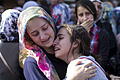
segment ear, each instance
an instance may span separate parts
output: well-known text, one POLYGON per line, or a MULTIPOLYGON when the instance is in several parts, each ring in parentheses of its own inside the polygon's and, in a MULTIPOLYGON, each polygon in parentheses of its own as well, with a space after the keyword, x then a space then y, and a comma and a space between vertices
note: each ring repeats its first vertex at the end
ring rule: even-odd
POLYGON ((73 48, 75 48, 79 47, 81 41, 77 39, 77 40, 73 42, 73 48))

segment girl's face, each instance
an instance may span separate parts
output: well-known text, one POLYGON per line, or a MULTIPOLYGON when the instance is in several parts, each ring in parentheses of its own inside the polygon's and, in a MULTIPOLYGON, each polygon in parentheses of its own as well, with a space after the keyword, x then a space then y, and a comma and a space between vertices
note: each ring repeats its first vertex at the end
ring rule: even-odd
POLYGON ((36 17, 34 18, 28 22, 27 27, 27 32, 31 39, 38 45, 44 48, 50 48, 48 47, 52 46, 55 36, 54 32, 51 25, 45 20, 45 19, 36 17))
POLYGON ((70 50, 72 45, 70 40, 70 36, 65 28, 61 28, 58 33, 57 36, 57 37, 54 43, 54 47, 55 55, 56 57, 61 59, 65 61, 67 61, 68 55, 69 53, 70 55, 70 50))
POLYGON ((85 8, 81 6, 80 5, 77 9, 77 14, 78 20, 80 24, 89 19, 90 20, 94 20, 94 18, 92 14, 85 8))

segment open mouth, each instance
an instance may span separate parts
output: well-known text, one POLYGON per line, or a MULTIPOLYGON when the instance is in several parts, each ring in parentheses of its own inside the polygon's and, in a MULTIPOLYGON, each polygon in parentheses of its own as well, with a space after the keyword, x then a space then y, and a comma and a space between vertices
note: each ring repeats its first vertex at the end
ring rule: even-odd
POLYGON ((57 51, 61 49, 57 47, 56 47, 55 46, 54 51, 57 51))

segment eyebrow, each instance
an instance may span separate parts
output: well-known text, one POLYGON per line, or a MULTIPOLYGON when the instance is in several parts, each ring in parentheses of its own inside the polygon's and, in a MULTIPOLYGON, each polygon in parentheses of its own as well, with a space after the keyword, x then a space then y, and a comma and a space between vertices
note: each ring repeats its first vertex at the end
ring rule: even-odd
MULTIPOLYGON (((46 24, 46 23, 41 26, 42 27, 46 25, 46 24)), ((31 34, 35 32, 37 31, 33 31, 32 33, 31 31, 31 34)))

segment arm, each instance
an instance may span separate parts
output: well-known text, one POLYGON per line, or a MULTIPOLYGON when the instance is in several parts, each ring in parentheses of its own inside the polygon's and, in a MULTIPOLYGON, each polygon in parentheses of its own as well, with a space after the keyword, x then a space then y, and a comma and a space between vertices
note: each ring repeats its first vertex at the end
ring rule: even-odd
POLYGON ((26 58, 24 65, 24 70, 23 68, 24 72, 24 75, 26 80, 48 80, 40 69, 38 68, 36 60, 32 57, 27 57, 29 58, 26 58))

